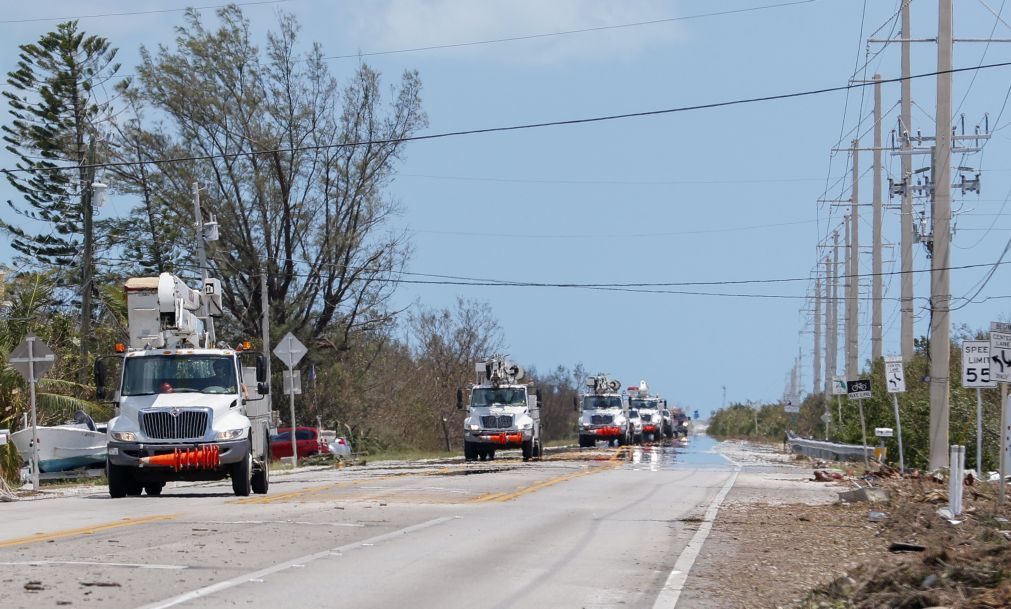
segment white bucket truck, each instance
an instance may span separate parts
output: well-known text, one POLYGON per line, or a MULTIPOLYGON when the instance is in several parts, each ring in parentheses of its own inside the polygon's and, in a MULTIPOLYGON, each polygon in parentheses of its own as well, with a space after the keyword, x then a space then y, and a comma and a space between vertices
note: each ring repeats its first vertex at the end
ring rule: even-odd
POLYGON ((659 396, 649 394, 648 383, 642 379, 638 387, 628 387, 628 409, 638 411, 642 424, 642 440, 646 442, 656 442, 662 439, 664 424, 662 413, 664 402, 659 396))
POLYGON ((128 307, 129 344, 116 344, 117 355, 99 359, 95 367, 95 381, 98 399, 110 399, 116 404, 116 416, 109 421, 107 471, 110 495, 115 498, 142 494, 160 495, 166 482, 231 479, 234 494, 267 493, 269 482, 269 407, 266 357, 252 352, 248 341, 234 349, 215 344, 213 331, 208 331, 208 318, 221 316, 221 288, 218 279, 206 278, 202 290, 190 289, 180 278, 164 272, 157 277, 130 278, 124 283, 128 307), (110 358, 121 359, 117 386, 109 387, 110 358), (255 355, 255 366, 243 368, 241 359, 255 355))
POLYGON ((621 385, 619 381, 612 379, 604 373, 589 377, 586 382, 588 391, 573 399, 576 410, 581 412, 579 420, 579 447, 595 447, 597 440, 607 440, 608 444, 621 446, 632 443, 634 434, 632 424, 623 407, 623 397, 620 391, 621 385))
MULTIPOLYGON (((464 456, 467 461, 493 459, 497 450, 511 448, 521 448, 524 461, 541 457, 543 453, 543 437, 540 416, 541 393, 532 394, 528 384, 519 384, 525 375, 522 368, 502 358, 497 357, 476 364, 477 382, 470 389, 470 399, 467 405, 467 416, 464 421, 464 456)), ((457 391, 457 407, 462 410, 465 406, 463 389, 457 391)))

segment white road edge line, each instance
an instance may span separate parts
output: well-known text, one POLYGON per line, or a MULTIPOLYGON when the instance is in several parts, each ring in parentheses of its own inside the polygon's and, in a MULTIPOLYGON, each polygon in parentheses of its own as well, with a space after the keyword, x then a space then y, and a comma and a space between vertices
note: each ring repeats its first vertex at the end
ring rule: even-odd
POLYGON ((654 604, 652 609, 674 609, 677 605, 679 598, 692 567, 713 525, 720 506, 737 479, 740 469, 736 469, 711 503, 705 513, 702 522, 694 535, 676 561, 654 604))
POLYGON ((347 551, 363 547, 370 547, 375 544, 454 520, 459 517, 448 516, 438 518, 363 540, 296 558, 256 571, 248 573, 163 600, 143 605, 140 609, 166 609, 250 582, 262 582, 264 577, 291 568, 302 567, 308 563, 324 558, 338 556, 347 551))

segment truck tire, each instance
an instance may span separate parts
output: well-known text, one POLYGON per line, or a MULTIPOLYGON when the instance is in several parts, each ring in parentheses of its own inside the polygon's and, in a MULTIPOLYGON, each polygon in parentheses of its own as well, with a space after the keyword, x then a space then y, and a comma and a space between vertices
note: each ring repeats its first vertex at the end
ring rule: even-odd
POLYGON ((522 456, 524 462, 528 461, 532 458, 533 454, 533 441, 524 441, 522 444, 522 456))
POLYGON ((267 494, 269 486, 269 461, 265 458, 258 467, 255 467, 251 478, 251 489, 253 493, 260 494, 267 494))
POLYGON ((252 490, 251 485, 251 465, 252 455, 250 450, 245 459, 232 465, 230 473, 234 495, 243 497, 249 496, 252 490))
POLYGON ((633 438, 633 443, 637 445, 641 445, 642 443, 642 434, 635 434, 633 438))
POLYGON ((473 443, 468 442, 464 442, 464 453, 465 461, 473 461, 477 459, 479 455, 477 450, 473 443))
POLYGON ((126 496, 140 496, 144 489, 143 484, 139 481, 135 480, 131 477, 127 479, 126 486, 126 496))
POLYGON ((153 483, 149 483, 144 485, 144 492, 149 496, 160 496, 165 485, 165 482, 157 482, 153 483))
POLYGON ((541 460, 544 456, 544 451, 543 442, 540 438, 534 443, 534 448, 533 457, 541 460))
POLYGON ((106 469, 108 481, 109 493, 111 498, 124 498, 127 494, 127 486, 130 475, 128 470, 124 467, 115 465, 107 461, 106 469))
POLYGON ((490 448, 487 452, 487 456, 488 460, 494 460, 495 456, 495 450, 490 448))

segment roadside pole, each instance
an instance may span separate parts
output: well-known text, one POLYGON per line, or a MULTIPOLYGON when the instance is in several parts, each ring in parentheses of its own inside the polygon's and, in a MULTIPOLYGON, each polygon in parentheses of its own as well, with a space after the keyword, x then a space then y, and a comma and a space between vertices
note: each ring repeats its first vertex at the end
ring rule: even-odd
POLYGON ((981 388, 976 388, 977 404, 977 417, 976 440, 976 467, 977 477, 982 478, 982 440, 983 418, 983 409, 981 393, 981 388))
POLYGON ((1011 440, 1008 428, 1007 397, 1008 393, 1007 384, 1011 379, 1011 324, 996 322, 991 322, 989 353, 990 369, 989 378, 1000 383, 1001 440, 999 465, 998 504, 1003 505, 1006 499, 1006 483, 1008 452, 1011 440))
POLYGON ((904 472, 904 455, 902 439, 902 431, 899 407, 897 395, 906 391, 904 377, 903 360, 901 356, 896 357, 888 357, 884 358, 886 385, 887 391, 892 395, 895 422, 899 453, 900 472, 904 472))
POLYGON ((289 400, 291 423, 290 434, 291 438, 293 466, 297 467, 297 454, 295 406, 295 381, 294 368, 307 352, 307 348, 289 331, 280 341, 273 353, 288 367, 289 381, 289 400))
POLYGON ((39 474, 39 463, 37 425, 36 386, 38 379, 42 377, 55 362, 55 356, 46 343, 33 334, 28 334, 25 339, 10 352, 8 362, 28 381, 30 392, 31 424, 32 428, 31 455, 32 484, 35 491, 40 491, 39 474))
POLYGON ((848 399, 855 400, 858 402, 860 420, 861 426, 865 468, 869 470, 869 459, 867 455, 867 448, 868 450, 866 428, 863 405, 863 400, 872 396, 871 389, 871 383, 869 379, 857 379, 859 380, 847 381, 846 383, 848 399))
POLYGON ((997 382, 991 376, 992 364, 990 356, 990 340, 964 340, 961 347, 962 353, 962 375, 961 384, 963 388, 975 388, 977 400, 976 425, 976 472, 982 478, 983 464, 983 425, 982 400, 981 389, 986 388, 997 388, 997 382))

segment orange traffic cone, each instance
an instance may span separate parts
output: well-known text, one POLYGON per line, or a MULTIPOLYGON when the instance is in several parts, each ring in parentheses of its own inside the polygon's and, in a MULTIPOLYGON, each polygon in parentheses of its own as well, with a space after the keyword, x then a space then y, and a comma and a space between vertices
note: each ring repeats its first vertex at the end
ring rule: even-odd
POLYGON ((183 469, 208 469, 216 467, 220 464, 220 458, 219 447, 215 445, 186 449, 175 449, 172 453, 143 457, 140 460, 143 465, 149 465, 171 467, 177 472, 183 469))

